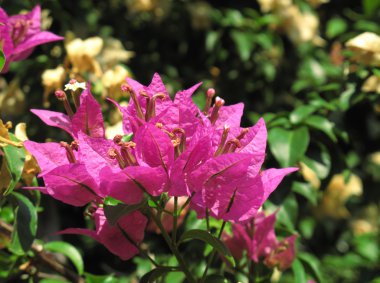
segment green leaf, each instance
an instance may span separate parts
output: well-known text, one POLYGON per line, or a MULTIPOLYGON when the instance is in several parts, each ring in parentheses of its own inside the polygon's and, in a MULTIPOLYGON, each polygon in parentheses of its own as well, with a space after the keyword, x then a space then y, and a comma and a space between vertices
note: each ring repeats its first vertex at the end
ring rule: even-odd
POLYGON ((279 223, 283 225, 292 232, 296 231, 295 230, 294 224, 296 223, 298 212, 298 204, 296 199, 293 194, 291 194, 287 196, 280 209, 278 212, 277 217, 279 223))
MULTIPOLYGON (((16 185, 20 179, 24 166, 26 153, 24 148, 19 148, 9 145, 6 146, 2 148, 5 156, 6 157, 7 165, 12 176, 12 180, 4 194, 5 195, 9 195, 13 190, 16 185)), ((10 138, 12 141, 19 142, 19 140, 11 133, 9 133, 10 138)))
POLYGON ((14 226, 15 228, 12 234, 11 246, 11 250, 18 254, 22 254, 28 252, 34 240, 36 234, 37 226, 37 216, 36 209, 32 203, 28 198, 23 195, 19 193, 13 192, 9 197, 9 199, 12 203, 15 208, 15 222, 14 226))
POLYGON ((89 273, 85 273, 85 282, 88 283, 119 283, 119 280, 111 274, 112 275, 94 275, 89 273))
POLYGON ((294 124, 297 124, 303 121, 304 120, 311 114, 317 110, 317 107, 312 105, 303 105, 293 110, 295 111, 292 111, 289 117, 290 118, 290 122, 294 124))
POLYGON ((303 217, 300 221, 299 225, 299 229, 302 235, 305 239, 310 239, 313 235, 315 229, 316 223, 315 219, 314 219, 311 217, 303 217))
POLYGON ((205 283, 225 283, 229 281, 224 277, 225 276, 215 274, 211 274, 213 275, 208 275, 205 279, 205 283))
POLYGON ((191 240, 195 239, 200 240, 210 245, 217 251, 223 255, 231 264, 233 266, 235 266, 235 262, 229 250, 224 244, 221 240, 213 236, 213 235, 206 231, 198 229, 192 229, 194 230, 189 230, 183 233, 179 241, 179 244, 183 243, 184 241, 191 240))
POLYGON ((0 72, 1 72, 6 62, 5 54, 4 53, 2 49, 0 49, 0 72))
POLYGON ((44 279, 37 282, 42 283, 69 283, 71 282, 63 279, 44 279))
POLYGON ((355 250, 358 254, 367 259, 375 263, 379 258, 380 253, 379 248, 376 241, 377 239, 376 235, 372 234, 365 234, 355 237, 353 241, 355 250))
POLYGON ((300 260, 296 259, 295 259, 292 265, 292 269, 294 276, 294 282, 297 283, 302 283, 307 282, 306 277, 305 271, 303 266, 300 260))
POLYGON ((322 147, 321 158, 321 162, 319 162, 306 156, 305 156, 300 160, 304 163, 312 170, 314 171, 319 179, 323 179, 327 177, 330 171, 331 164, 330 159, 330 157, 327 151, 325 153, 323 148, 322 147))
POLYGON ((319 130, 325 133, 329 138, 335 142, 337 141, 334 131, 335 124, 324 117, 315 115, 312 115, 305 120, 305 124, 311 127, 319 130))
POLYGON ((344 111, 348 110, 350 106, 350 102, 351 98, 354 94, 356 89, 356 85, 352 83, 347 85, 347 89, 340 95, 339 100, 339 107, 344 111))
POLYGON ((68 243, 60 241, 53 241, 55 242, 50 242, 45 244, 44 247, 45 250, 52 252, 60 253, 64 255, 71 260, 71 261, 75 267, 78 272, 79 275, 82 275, 84 271, 84 265, 82 257, 78 250, 72 245, 68 243))
POLYGON ((104 205, 113 206, 117 206, 115 205, 120 204, 123 202, 121 201, 116 199, 109 196, 107 196, 104 201, 104 205))
POLYGON ((216 45, 218 42, 221 35, 220 31, 210 31, 207 33, 206 40, 206 50, 209 51, 209 52, 214 50, 216 45))
POLYGON ((317 203, 317 191, 308 183, 306 183, 295 181, 292 184, 292 191, 297 193, 305 197, 309 202, 315 206, 317 203))
POLYGON ((108 222, 112 225, 116 225, 116 224, 121 217, 139 209, 143 207, 144 203, 135 204, 133 205, 129 205, 121 203, 114 205, 104 205, 104 212, 108 222))
POLYGON ((325 282, 322 276, 320 264, 317 258, 310 254, 301 252, 303 253, 301 253, 298 254, 298 259, 305 263, 304 264, 310 268, 313 273, 313 274, 318 281, 319 282, 325 282))
POLYGON ((254 46, 254 42, 251 34, 245 32, 234 30, 232 31, 231 32, 231 37, 233 40, 235 44, 238 51, 240 57, 243 61, 247 61, 249 59, 254 46))
POLYGON ((362 0, 363 9, 365 14, 369 16, 373 15, 378 9, 380 6, 380 0, 362 0))
POLYGON ((139 282, 142 283, 151 283, 158 282, 156 279, 170 272, 177 272, 179 271, 175 268, 169 267, 157 267, 144 275, 140 280, 139 282))
POLYGON ((131 141, 134 135, 135 134, 131 133, 129 134, 123 135, 122 140, 123 142, 127 142, 131 141))
POLYGON ((305 127, 301 127, 293 130, 286 130, 282 128, 274 128, 269 131, 268 140, 271 151, 275 157, 282 167, 288 167, 294 165, 305 153, 309 144, 310 139, 308 129, 305 127))
POLYGON ((329 39, 333 38, 345 32, 347 28, 347 24, 346 21, 341 18, 334 18, 330 20, 329 20, 327 24, 326 34, 329 39))

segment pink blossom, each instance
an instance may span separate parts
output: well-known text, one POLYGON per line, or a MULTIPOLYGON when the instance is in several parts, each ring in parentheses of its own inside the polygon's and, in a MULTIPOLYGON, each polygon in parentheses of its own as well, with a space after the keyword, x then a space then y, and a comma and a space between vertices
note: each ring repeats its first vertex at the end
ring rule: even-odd
POLYGON ((246 251, 249 259, 255 262, 264 262, 268 267, 272 268, 276 266, 282 270, 289 268, 295 258, 295 241, 297 236, 293 235, 282 240, 283 241, 278 241, 274 229, 276 218, 276 214, 274 213, 266 217, 262 211, 252 220, 244 224, 237 223, 232 226, 233 235, 224 234, 223 238, 226 244, 229 248, 232 254, 237 261, 241 260, 243 256, 243 252, 246 251))
POLYGON ((54 41, 63 40, 63 38, 47 31, 41 31, 41 8, 37 4, 32 11, 26 14, 21 14, 12 16, 8 16, 4 9, 0 8, 0 45, 2 48, 6 58, 6 63, 2 71, 3 72, 8 72, 9 64, 14 61, 19 61, 28 57, 33 51, 36 46, 54 41))
POLYGON ((147 222, 147 218, 137 211, 131 213, 120 218, 115 226, 111 226, 106 220, 103 209, 98 208, 93 215, 95 223, 96 231, 92 230, 79 228, 71 228, 61 231, 60 234, 76 234, 85 235, 90 237, 104 245, 110 252, 118 256, 123 260, 128 260, 140 252, 136 247, 144 238, 144 232, 147 222), (133 241, 133 244, 129 241, 133 241))

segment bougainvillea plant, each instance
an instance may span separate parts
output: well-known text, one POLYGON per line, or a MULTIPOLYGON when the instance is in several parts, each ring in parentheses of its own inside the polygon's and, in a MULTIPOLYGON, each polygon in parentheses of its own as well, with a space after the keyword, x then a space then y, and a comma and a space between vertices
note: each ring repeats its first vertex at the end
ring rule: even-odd
POLYGON ((58 36, 50 32, 41 30, 41 8, 37 5, 33 10, 25 14, 20 14, 12 16, 8 16, 6 12, 0 7, 0 46, 3 51, 6 58, 6 62, 1 72, 6 73, 11 62, 23 60, 31 54, 36 46, 54 41, 63 40, 63 37, 58 36))
MULTIPOLYGON (((194 104, 191 97, 200 84, 179 92, 171 99, 159 75, 155 74, 149 86, 144 86, 129 77, 122 90, 129 93, 131 99, 127 107, 123 107, 112 101, 120 110, 123 115, 123 131, 111 140, 106 138, 101 108, 90 92, 90 85, 79 95, 80 89, 71 91, 75 107, 75 112, 66 93, 61 90, 56 91, 56 97, 64 104, 67 114, 45 110, 31 110, 47 124, 64 130, 71 135, 72 141, 40 143, 26 141, 25 146, 37 159, 45 186, 37 189, 65 203, 76 206, 88 205, 87 212, 95 221, 95 230, 72 228, 60 232, 87 235, 101 243, 110 251, 125 261, 142 251, 139 245, 143 240, 148 219, 156 224, 179 263, 172 271, 184 271, 188 282, 197 282, 178 249, 179 242, 177 238, 178 214, 188 206, 196 211, 199 218, 209 222, 211 217, 223 221, 217 238, 207 231, 196 231, 224 246, 220 240, 226 223, 235 223, 239 226, 254 220, 262 205, 286 175, 298 169, 292 168, 262 170, 265 154, 267 134, 264 120, 260 119, 257 124, 249 128, 240 128, 240 121, 245 106, 241 103, 225 107, 223 98, 216 97, 212 106, 215 90, 208 89, 205 109, 201 110, 194 104), (161 213, 169 213, 173 219, 171 237, 162 222, 161 213), (116 201, 124 210, 115 217, 115 213, 109 213, 109 199, 116 201), (175 202, 172 211, 166 211, 165 206, 170 200, 175 202), (178 197, 187 199, 178 206, 178 197)), ((286 255, 294 253, 293 245, 278 244, 274 238, 273 249, 281 245, 282 251, 291 249, 285 256, 288 263, 281 265, 288 267, 293 257, 286 255)), ((281 256, 275 250, 270 262, 278 261, 281 256)), ((261 232, 271 235, 274 229, 261 232)), ((231 256, 227 248, 223 256, 231 256)), ((207 275, 207 265, 203 278, 207 275)), ((71 81, 73 85, 79 82, 71 81)))

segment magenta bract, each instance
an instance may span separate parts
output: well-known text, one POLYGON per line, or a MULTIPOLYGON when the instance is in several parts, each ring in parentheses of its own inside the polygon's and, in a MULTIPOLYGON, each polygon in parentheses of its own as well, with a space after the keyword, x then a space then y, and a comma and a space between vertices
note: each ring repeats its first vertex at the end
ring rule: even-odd
MULTIPOLYGON (((81 206, 91 203, 99 208, 108 195, 127 204, 137 204, 152 196, 157 197, 166 192, 169 196, 191 198, 190 205, 198 213, 198 217, 205 217, 206 214, 227 221, 247 223, 255 217, 259 209, 285 176, 299 168, 271 169, 265 170, 261 168, 265 158, 267 134, 264 120, 260 119, 252 128, 240 128, 240 121, 243 111, 243 104, 224 106, 225 101, 217 97, 213 106, 211 101, 215 91, 208 91, 206 107, 202 112, 193 102, 191 96, 200 84, 179 92, 171 99, 159 75, 155 74, 149 86, 144 86, 132 79, 127 79, 128 85, 123 86, 123 90, 128 92, 131 98, 127 107, 122 107, 113 101, 123 114, 124 132, 117 135, 111 140, 105 138, 102 112, 99 104, 91 94, 89 84, 80 97, 80 103, 75 112, 69 115, 43 110, 33 110, 46 124, 63 129, 71 135, 73 140, 70 144, 65 142, 40 144, 26 141, 25 146, 36 158, 42 170, 40 176, 45 180, 45 189, 38 188, 48 194, 71 205, 81 206), (127 141, 123 140, 123 135, 133 135, 132 139, 127 141)), ((256 254, 251 253, 254 260, 263 255, 267 255, 268 238, 260 239, 260 228, 253 244, 260 247, 256 254)), ((115 253, 113 247, 102 236, 97 225, 97 232, 92 231, 84 233, 98 240, 115 253)), ((280 256, 277 252, 272 258, 272 262, 280 262, 280 256)), ((109 227, 103 221, 101 227, 109 227)), ((95 220, 102 217, 96 214, 95 220)), ((270 220, 263 220, 264 224, 270 220)), ((129 258, 123 254, 122 258, 129 258)), ((240 226, 236 226, 237 232, 240 226)))
POLYGON ((19 61, 28 57, 33 51, 36 46, 55 41, 62 40, 64 38, 47 31, 41 31, 41 9, 38 5, 32 9, 29 13, 10 16, 8 16, 6 12, 0 7, 0 45, 2 48, 6 58, 6 63, 2 71, 3 73, 8 71, 9 64, 14 61, 19 61))

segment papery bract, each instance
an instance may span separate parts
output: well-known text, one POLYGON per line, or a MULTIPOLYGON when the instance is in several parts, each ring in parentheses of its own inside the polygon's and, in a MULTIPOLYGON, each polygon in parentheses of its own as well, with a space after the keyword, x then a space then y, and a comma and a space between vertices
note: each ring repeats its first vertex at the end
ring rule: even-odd
POLYGON ((136 211, 120 218, 115 226, 111 226, 107 221, 102 209, 98 208, 94 214, 94 218, 96 230, 83 229, 79 228, 71 228, 61 231, 60 234, 77 234, 89 236, 102 244, 112 253, 118 256, 123 260, 127 260, 139 253, 139 250, 135 247, 143 240, 145 227, 147 223, 147 219, 140 212, 136 211), (128 235, 128 237, 135 243, 131 243, 125 236, 124 233, 128 235))
POLYGON ((32 11, 26 14, 21 14, 12 16, 8 16, 4 10, 0 7, 0 45, 2 48, 6 58, 6 63, 2 71, 3 72, 8 72, 9 64, 14 61, 19 61, 24 59, 30 55, 36 46, 54 41, 63 40, 63 37, 58 36, 50 32, 45 31, 41 31, 41 8, 37 4, 32 11))
POLYGON ((290 267, 295 257, 295 248, 294 243, 297 236, 293 235, 282 240, 283 241, 278 241, 274 230, 276 218, 276 212, 266 217, 262 211, 252 220, 244 224, 237 223, 232 226, 233 235, 224 234, 223 238, 235 259, 239 261, 242 259, 243 253, 245 250, 249 259, 257 263, 263 261, 268 267, 272 268, 276 266, 283 270, 290 267))

